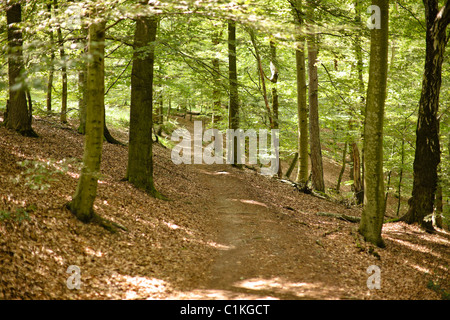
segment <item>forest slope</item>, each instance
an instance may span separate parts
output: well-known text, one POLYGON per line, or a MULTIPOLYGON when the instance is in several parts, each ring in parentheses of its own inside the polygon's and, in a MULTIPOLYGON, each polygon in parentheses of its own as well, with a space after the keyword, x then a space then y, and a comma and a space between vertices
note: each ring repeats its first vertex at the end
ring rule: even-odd
POLYGON ((417 227, 399 223, 384 224, 383 231, 386 249, 374 249, 364 244, 356 234, 356 224, 315 214, 321 211, 359 216, 360 209, 341 205, 300 193, 290 186, 247 169, 241 170, 227 166, 173 165, 169 150, 155 144, 154 153, 156 186, 170 201, 154 199, 124 181, 127 161, 127 146, 104 144, 101 176, 95 206, 96 213, 126 227, 129 232, 110 233, 101 227, 81 223, 64 207, 75 191, 83 149, 83 137, 70 126, 64 126, 47 119, 36 119, 33 125, 40 138, 25 138, 0 127, 0 299, 259 299, 264 298, 287 299, 440 299, 444 290, 449 291, 450 233, 440 229, 434 234, 428 234, 417 227), (369 275, 365 272, 371 264, 381 267, 381 290, 368 290, 366 283, 369 275), (79 266, 81 271, 81 289, 71 289, 67 287, 69 265, 79 266), (31 160, 28 165, 20 166, 17 161, 31 160), (49 184, 42 190, 32 188, 49 184), (46 179, 51 174, 54 179, 46 179))

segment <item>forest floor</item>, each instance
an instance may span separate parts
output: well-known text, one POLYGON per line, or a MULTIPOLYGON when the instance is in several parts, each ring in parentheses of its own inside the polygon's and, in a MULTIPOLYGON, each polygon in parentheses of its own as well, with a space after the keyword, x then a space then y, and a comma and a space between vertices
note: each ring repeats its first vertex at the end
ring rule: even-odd
MULTIPOLYGON (((99 226, 80 222, 64 206, 75 192, 83 150, 83 136, 76 133, 76 123, 62 125, 48 118, 36 118, 33 125, 40 138, 25 138, 0 127, 0 299, 442 299, 444 291, 449 293, 450 233, 440 228, 431 235, 417 227, 399 223, 387 223, 383 226, 384 250, 365 244, 357 234, 358 224, 316 214, 322 212, 360 216, 361 207, 350 207, 299 192, 291 186, 276 179, 262 176, 249 169, 239 169, 224 165, 176 165, 171 162, 170 150, 154 144, 155 180, 157 189, 171 200, 167 201, 154 199, 126 182, 127 147, 105 143, 103 148, 102 171, 94 210, 103 217, 119 223, 129 229, 112 234, 99 226), (367 286, 367 267, 377 265, 381 271, 381 288, 369 290, 367 286), (69 289, 67 268, 72 265, 79 266, 81 273, 81 289, 69 289), (30 160, 21 166, 18 161, 30 160)), ((126 142, 127 132, 111 130, 120 139, 126 142)))

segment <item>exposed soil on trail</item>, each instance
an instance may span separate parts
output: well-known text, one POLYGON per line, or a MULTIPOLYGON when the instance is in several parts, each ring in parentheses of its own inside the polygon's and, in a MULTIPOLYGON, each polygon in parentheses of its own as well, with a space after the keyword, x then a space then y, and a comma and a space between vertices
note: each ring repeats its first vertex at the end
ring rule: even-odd
MULTIPOLYGON (((64 126, 51 119, 36 119, 33 125, 40 138, 25 138, 0 127, 0 211, 3 215, 0 221, 0 299, 440 299, 444 290, 449 291, 450 233, 439 228, 433 235, 403 223, 388 223, 383 226, 384 249, 374 248, 364 243, 356 232, 357 224, 316 214, 321 212, 359 216, 362 208, 346 206, 299 192, 291 186, 276 179, 259 175, 253 170, 236 168, 226 165, 174 165, 170 157, 171 151, 156 144, 154 150, 156 187, 171 201, 154 199, 123 180, 126 172, 127 147, 107 144, 103 148, 102 171, 95 206, 96 212, 103 217, 124 225, 129 231, 112 234, 96 225, 82 223, 64 208, 76 189, 83 148, 83 137, 75 132, 76 122, 64 126), (26 160, 34 161, 27 166, 46 162, 47 174, 53 178, 42 191, 24 183, 33 179, 33 173, 28 173, 16 162, 26 160), (381 290, 367 288, 367 267, 375 265, 381 268, 381 290), (69 289, 67 268, 71 265, 79 266, 81 273, 81 289, 69 289), (24 219, 16 219, 20 215, 5 217, 5 213, 21 213, 24 219), (59 170, 67 162, 67 170, 59 170)), ((127 132, 111 130, 117 138, 127 142, 127 132)))

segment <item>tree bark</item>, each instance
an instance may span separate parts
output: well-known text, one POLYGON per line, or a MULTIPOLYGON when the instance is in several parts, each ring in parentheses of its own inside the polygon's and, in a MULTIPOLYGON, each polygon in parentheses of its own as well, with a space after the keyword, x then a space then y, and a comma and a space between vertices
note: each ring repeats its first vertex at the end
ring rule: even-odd
POLYGON ((336 188, 336 192, 339 193, 340 193, 340 187, 343 175, 345 173, 346 163, 347 150, 348 146, 348 141, 345 141, 345 142, 342 154, 342 164, 340 172, 338 178, 336 188))
POLYGON ((138 188, 142 189, 151 195, 158 198, 164 198, 156 189, 154 185, 153 172, 152 136, 153 116, 153 88, 154 66, 154 48, 156 37, 158 23, 156 17, 150 17, 138 16, 136 22, 136 26, 134 40, 134 52, 131 79, 130 129, 129 134, 129 147, 127 177, 128 181, 138 188))
MULTIPOLYGON (((317 62, 318 50, 317 37, 312 29, 307 38, 308 48, 309 91, 309 130, 310 140, 311 162, 312 188, 321 192, 325 192, 325 184, 324 179, 321 147, 320 134, 319 114, 318 91, 318 77, 317 62)), ((311 19, 313 19, 313 11, 310 6, 308 13, 311 19)))
MULTIPOLYGON (((218 117, 216 117, 216 113, 219 112, 221 106, 221 102, 220 79, 220 59, 216 57, 212 59, 213 81, 214 87, 213 85, 213 90, 212 97, 213 95, 212 117, 212 121, 213 125, 218 119, 218 117)), ((212 43, 215 47, 219 45, 220 41, 221 32, 215 31, 213 36, 212 43)))
POLYGON ((92 221, 96 218, 93 208, 93 204, 97 193, 98 179, 100 176, 100 168, 103 142, 104 114, 104 62, 105 20, 94 21, 89 28, 89 42, 88 46, 89 54, 92 58, 88 65, 87 80, 87 95, 86 108, 87 113, 85 143, 83 159, 83 166, 76 191, 72 201, 67 205, 71 212, 75 214, 78 219, 86 223, 92 221))
MULTIPOLYGON (((239 99, 238 92, 237 69, 237 63, 236 40, 236 23, 230 20, 228 23, 228 47, 229 69, 229 84, 230 88, 229 105, 229 129, 235 130, 239 128, 239 99)), ((242 167, 238 162, 238 139, 234 137, 233 142, 233 157, 232 162, 233 166, 238 167, 242 167)))
POLYGON ((364 135, 365 165, 365 185, 364 208, 358 232, 363 236, 365 240, 381 247, 385 246, 381 234, 385 210, 384 186, 383 165, 383 134, 384 108, 386 96, 386 90, 388 59, 388 38, 389 0, 373 0, 372 4, 377 5, 380 9, 381 29, 371 29, 371 41, 370 58, 369 79, 365 117, 364 135))
POLYGON ((442 65, 444 57, 445 48, 447 41, 446 28, 450 21, 450 0, 447 0, 445 6, 439 11, 439 0, 424 0, 426 23, 426 54, 421 96, 419 103, 419 109, 416 133, 416 144, 414 164, 413 163, 414 175, 412 197, 409 202, 409 207, 408 211, 401 219, 407 223, 418 223, 427 231, 433 231, 432 220, 424 218, 433 213, 435 196, 438 180, 437 168, 440 162, 439 121, 438 116, 439 98, 441 83, 442 65))
MULTIPOLYGON (((59 46, 60 56, 62 63, 61 69, 62 83, 61 104, 61 108, 60 121, 63 123, 67 123, 67 81, 68 81, 67 74, 66 56, 64 48, 64 44, 61 27, 58 26, 57 30, 58 44, 59 46)), ((57 9, 58 7, 57 0, 54 0, 54 8, 57 9)))
POLYGON ((292 10, 297 27, 298 33, 296 36, 297 43, 296 54, 296 66, 297 88, 297 104, 298 126, 298 145, 299 161, 297 177, 297 181, 304 189, 307 184, 309 176, 308 167, 309 162, 308 129, 308 116, 306 92, 305 57, 305 37, 302 33, 303 20, 302 9, 302 0, 296 0, 291 2, 292 10))
POLYGON ((6 128, 16 131, 25 136, 38 137, 32 128, 32 111, 27 102, 27 97, 26 93, 27 89, 25 75, 25 70, 23 56, 23 43, 22 30, 16 25, 22 22, 21 3, 13 3, 7 7, 6 11, 8 31, 7 30, 8 44, 8 66, 9 88, 9 99, 7 103, 4 121, 6 128))
MULTIPOLYGON (((51 111, 52 109, 52 91, 53 87, 54 71, 54 62, 55 58, 54 47, 54 36, 53 31, 51 28, 48 33, 49 33, 50 43, 50 61, 48 79, 47 84, 47 88, 46 101, 47 111, 51 111)), ((50 2, 47 6, 49 14, 50 16, 51 14, 51 6, 50 2)))
POLYGON ((358 146, 355 141, 352 144, 352 155, 353 169, 352 167, 353 173, 353 187, 356 200, 357 204, 362 204, 364 201, 364 192, 362 184, 361 171, 360 155, 359 151, 358 146))
MULTIPOLYGON (((279 121, 279 98, 277 89, 277 85, 279 74, 277 55, 276 47, 274 41, 270 41, 270 50, 271 64, 270 62, 271 70, 271 76, 269 80, 273 83, 272 90, 272 101, 273 121, 273 125, 274 129, 279 129, 280 122, 279 121)), ((277 176, 282 179, 282 172, 281 161, 278 166, 278 171, 277 176)), ((279 150, 276 150, 277 155, 279 152, 279 150)))

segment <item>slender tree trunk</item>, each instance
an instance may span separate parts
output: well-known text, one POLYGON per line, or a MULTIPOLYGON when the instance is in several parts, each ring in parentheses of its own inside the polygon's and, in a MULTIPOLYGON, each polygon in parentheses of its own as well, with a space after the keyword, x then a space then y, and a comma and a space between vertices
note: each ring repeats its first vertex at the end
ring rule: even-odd
MULTIPOLYGON (((58 26, 57 31, 58 43, 60 52, 60 56, 62 63, 61 69, 62 83, 61 104, 61 108, 60 121, 63 123, 67 123, 67 80, 68 82, 67 73, 67 65, 66 56, 64 48, 64 44, 61 27, 58 26)), ((54 8, 57 9, 58 7, 57 0, 54 0, 54 8)))
POLYGON ((168 100, 168 105, 167 116, 166 120, 167 119, 166 121, 169 121, 170 117, 171 109, 171 97, 169 93, 168 100))
POLYGON ((298 125, 298 142, 299 162, 297 178, 297 182, 306 187, 309 175, 308 132, 308 113, 306 99, 305 58, 304 47, 304 39, 300 39, 298 47, 296 51, 297 79, 297 91, 298 125))
MULTIPOLYGON (((442 228, 443 224, 442 213, 443 215, 443 191, 441 181, 439 181, 438 184, 436 193, 435 210, 433 214, 433 225, 438 228, 442 228)), ((439 167, 439 176, 441 176, 441 171, 439 167)))
POLYGON ((8 65, 9 87, 9 97, 4 118, 5 126, 9 129, 14 130, 25 136, 38 137, 32 128, 32 114, 27 101, 27 90, 25 80, 25 70, 23 56, 23 43, 22 30, 16 25, 22 22, 21 3, 15 3, 8 6, 6 13, 8 30, 7 32, 8 42, 8 65))
POLYGON ((364 201, 364 192, 362 184, 361 172, 361 168, 360 155, 357 143, 353 141, 352 146, 352 155, 353 169, 352 167, 353 175, 353 187, 356 200, 357 204, 362 204, 364 201))
POLYGON ((429 231, 433 230, 431 219, 424 219, 433 213, 435 201, 435 195, 438 182, 438 177, 437 170, 440 160, 439 123, 438 114, 442 67, 447 40, 446 29, 450 21, 450 0, 447 0, 445 6, 439 11, 439 0, 424 0, 426 23, 426 54, 421 96, 419 103, 419 109, 416 133, 416 141, 415 158, 413 167, 414 171, 414 176, 412 196, 409 202, 409 207, 408 211, 401 219, 408 223, 418 223, 424 228, 429 231))
MULTIPOLYGON (((279 129, 280 122, 279 121, 279 100, 277 88, 277 85, 279 73, 277 55, 276 47, 274 41, 270 41, 270 53, 271 61, 270 65, 271 69, 271 76, 269 80, 273 83, 272 88, 272 103, 273 119, 273 123, 274 129, 279 129)), ((277 176, 282 179, 282 170, 281 163, 279 163, 277 176)), ((278 154, 279 150, 274 151, 278 154)))
POLYGON ((380 9, 381 29, 371 29, 371 44, 370 57, 369 80, 367 95, 367 102, 365 116, 364 136, 365 164, 365 188, 364 207, 359 228, 359 232, 364 236, 365 240, 383 248, 384 244, 381 234, 385 211, 384 185, 383 164, 383 134, 384 108, 386 96, 387 69, 388 67, 388 40, 389 0, 373 0, 372 4, 377 5, 380 9))
POLYGON ((342 164, 340 172, 338 178, 337 182, 336 191, 338 193, 340 193, 340 187, 343 175, 345 173, 346 163, 347 151, 348 145, 348 141, 345 141, 345 143, 342 154, 342 164))
POLYGON ((105 20, 94 20, 89 28, 89 54, 92 58, 88 65, 87 80, 87 99, 86 103, 87 113, 85 143, 83 161, 83 166, 76 191, 72 201, 68 204, 68 208, 75 214, 78 219, 84 222, 90 222, 96 218, 93 208, 93 204, 97 193, 98 179, 100 176, 100 168, 103 142, 104 114, 104 64, 105 20))
MULTIPOLYGON (((310 140, 311 162, 312 188, 321 192, 325 192, 325 185, 323 171, 323 167, 320 136, 319 112, 318 95, 318 71, 317 65, 318 47, 316 34, 312 31, 307 37, 308 49, 308 59, 309 81, 309 128, 310 140)), ((313 18, 313 11, 311 6, 308 11, 311 20, 313 18)))
POLYGON ((83 66, 79 72, 78 75, 78 88, 79 92, 78 109, 79 122, 80 120, 79 126, 77 130, 80 134, 85 134, 86 130, 86 84, 87 86, 86 80, 87 82, 86 75, 86 71, 83 66))
POLYGON ((82 27, 80 34, 81 39, 80 41, 83 45, 84 49, 82 55, 82 57, 78 73, 78 96, 79 94, 78 103, 78 108, 79 126, 77 130, 80 134, 85 134, 86 130, 86 102, 87 96, 86 98, 87 74, 87 65, 85 61, 85 57, 87 52, 87 45, 86 41, 88 28, 82 27))
MULTIPOLYGON (((229 68, 230 101, 229 102, 229 129, 233 129, 235 130, 239 128, 239 99, 238 92, 237 69, 237 63, 236 40, 236 23, 230 20, 228 23, 228 46, 229 68)), ((234 137, 233 142, 233 166, 239 167, 241 166, 238 162, 238 139, 234 137)))
POLYGON ((308 172, 309 168, 308 163, 309 165, 308 124, 308 116, 306 91, 305 56, 305 37, 302 32, 303 32, 302 25, 303 27, 302 0, 296 0, 291 2, 293 15, 297 25, 298 34, 296 36, 297 43, 296 54, 296 66, 297 88, 297 103, 298 125, 298 145, 299 161, 297 177, 297 182, 302 185, 302 187, 306 188, 309 176, 308 172))
POLYGON ((134 40, 134 52, 131 79, 130 129, 129 134, 129 148, 127 177, 128 181, 138 188, 142 189, 151 195, 158 198, 164 198, 156 189, 154 185, 153 170, 152 137, 153 115, 153 94, 154 62, 154 48, 156 37, 158 21, 155 17, 149 17, 139 16, 136 21, 136 26, 134 40))
POLYGON ((255 32, 251 29, 250 28, 249 32, 252 44, 254 48, 255 52, 255 57, 257 62, 258 72, 260 80, 262 93, 266 108, 267 112, 267 116, 269 120, 271 130, 272 129, 274 128, 273 118, 268 99, 266 85, 264 72, 263 70, 261 58, 254 33, 255 32))
MULTIPOLYGON (((54 71, 54 62, 55 58, 54 47, 54 35, 52 29, 50 29, 48 33, 49 33, 50 43, 50 61, 48 78, 47 85, 47 92, 46 101, 47 111, 51 111, 52 109, 52 91, 53 87, 54 71)), ((50 17, 51 15, 51 5, 50 2, 47 6, 50 17)))
POLYGON ((398 191, 398 203, 397 208, 396 215, 399 216, 401 205, 401 192, 403 176, 403 172, 405 155, 405 140, 403 137, 402 141, 401 154, 401 165, 399 174, 398 191))
MULTIPOLYGON (((364 75, 362 47, 361 43, 362 29, 357 32, 355 39, 355 53, 358 83, 359 106, 361 117, 358 123, 360 128, 362 128, 360 135, 363 142, 364 140, 364 124, 363 126, 365 115, 365 88, 363 76, 364 75)), ((359 151, 357 146, 359 138, 354 138, 352 145, 356 142, 356 151, 358 151, 358 159, 357 161, 360 165, 356 169, 354 165, 352 170, 358 170, 358 174, 353 175, 357 177, 354 181, 353 187, 358 205, 364 203, 364 177, 365 173, 364 164, 364 144, 362 144, 361 154, 359 157, 359 151)), ((355 22, 362 28, 361 22, 362 0, 355 0, 355 22)))
MULTIPOLYGON (((212 123, 214 124, 218 119, 216 116, 220 109, 221 103, 220 79, 220 61, 217 57, 212 59, 213 81, 214 84, 212 96, 213 96, 212 117, 212 123)), ((212 43, 214 46, 218 46, 220 42, 221 32, 215 31, 213 36, 212 43)))
POLYGON ((298 152, 296 152, 292 161, 286 173, 286 176, 289 180, 290 178, 290 177, 294 168, 298 161, 298 152))

